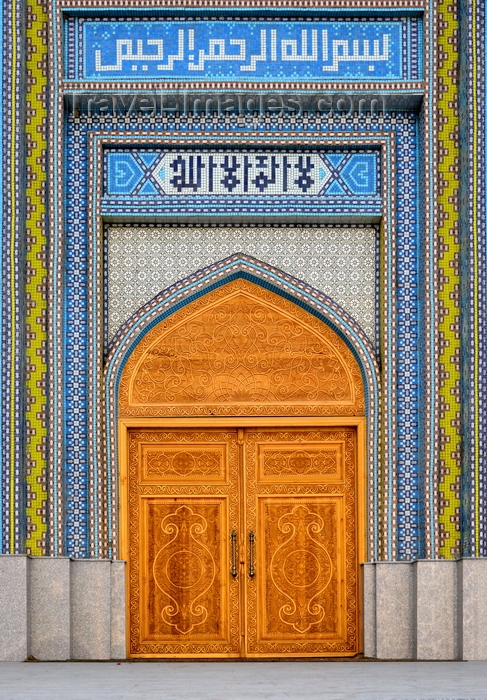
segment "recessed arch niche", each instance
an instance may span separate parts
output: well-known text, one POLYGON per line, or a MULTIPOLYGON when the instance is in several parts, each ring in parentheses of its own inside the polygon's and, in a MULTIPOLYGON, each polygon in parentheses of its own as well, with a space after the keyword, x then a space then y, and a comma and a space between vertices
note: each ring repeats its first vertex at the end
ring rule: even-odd
POLYGON ((329 325, 286 296, 241 277, 214 287, 150 326, 130 353, 120 374, 119 393, 121 554, 129 563, 129 655, 136 657, 264 657, 353 655, 361 650, 360 625, 359 565, 365 557, 365 458, 366 397, 362 369, 349 343, 329 325), (308 592, 300 608, 288 614, 294 589, 308 592), (289 557, 297 550, 304 560, 289 574, 289 557), (304 532, 294 543, 290 533, 304 532), (312 576, 305 563, 313 559, 312 576), (302 568, 303 582, 295 580, 302 568), (170 569, 177 559, 178 570, 170 569))

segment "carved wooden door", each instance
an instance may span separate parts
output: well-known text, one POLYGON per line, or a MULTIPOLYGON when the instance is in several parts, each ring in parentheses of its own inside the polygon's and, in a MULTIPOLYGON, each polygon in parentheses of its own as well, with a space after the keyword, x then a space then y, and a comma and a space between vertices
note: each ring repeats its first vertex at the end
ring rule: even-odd
POLYGON ((255 534, 252 550, 255 577, 246 576, 246 655, 251 657, 272 656, 339 656, 352 655, 358 652, 358 615, 356 517, 356 436, 354 428, 339 428, 247 430, 245 442, 245 532, 255 534))
POLYGON ((130 656, 239 656, 256 657, 350 655, 358 653, 358 619, 356 529, 356 437, 354 428, 323 427, 311 429, 130 429, 129 436, 129 538, 130 656))
POLYGON ((130 655, 135 656, 239 656, 241 644, 240 633, 240 584, 230 573, 229 533, 239 530, 239 503, 240 497, 237 449, 237 435, 235 430, 130 430, 129 435, 129 543, 130 655))

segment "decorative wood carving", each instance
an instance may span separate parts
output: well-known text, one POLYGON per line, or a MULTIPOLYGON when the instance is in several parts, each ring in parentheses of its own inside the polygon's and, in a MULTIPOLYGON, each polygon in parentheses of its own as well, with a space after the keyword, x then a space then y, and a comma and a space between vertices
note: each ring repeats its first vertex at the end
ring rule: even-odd
POLYGON ((120 415, 260 415, 362 415, 364 411, 364 396, 360 370, 349 348, 328 326, 286 299, 245 280, 236 280, 196 300, 160 323, 148 333, 135 349, 124 369, 120 385, 120 415))
POLYGON ((303 450, 299 444, 293 443, 288 445, 282 444, 278 446, 272 445, 259 445, 257 458, 259 463, 261 478, 270 478, 274 480, 287 477, 308 479, 312 477, 319 478, 330 475, 338 476, 339 468, 342 464, 342 456, 340 452, 341 442, 334 445, 323 443, 308 445, 303 450))
POLYGON ((228 576, 230 568, 229 532, 239 526, 238 448, 235 430, 145 430, 131 429, 128 444, 130 636, 130 654, 134 656, 186 656, 197 655, 238 656, 240 652, 239 583, 228 576), (148 468, 151 456, 159 466, 167 462, 168 473, 148 468), (217 481, 211 482, 211 477, 204 473, 208 467, 217 481))
POLYGON ((318 428, 307 430, 297 429, 247 430, 245 434, 246 511, 246 529, 256 532, 257 573, 254 579, 246 581, 247 638, 246 654, 251 657, 282 656, 350 655, 358 652, 356 508, 356 437, 354 428, 318 428), (300 455, 297 465, 318 463, 317 453, 322 450, 323 464, 327 464, 331 453, 336 463, 335 470, 321 475, 318 482, 315 473, 296 475, 292 480, 284 474, 263 475, 259 457, 267 453, 289 451, 293 442, 300 455))
POLYGON ((177 444, 165 444, 164 447, 151 445, 141 445, 141 451, 143 475, 144 480, 172 481, 192 477, 205 477, 205 480, 224 479, 227 460, 226 455, 226 445, 192 445, 184 449, 177 444))
POLYGON ((337 541, 340 530, 340 500, 327 498, 311 501, 284 501, 280 499, 264 499, 261 506, 261 528, 265 561, 270 563, 265 573, 264 605, 265 617, 261 622, 263 639, 299 639, 337 635, 338 617, 337 597, 338 591, 337 577, 341 567, 338 560, 337 541))
POLYGON ((134 656, 304 656, 349 655, 357 652, 356 461, 357 457, 355 428, 327 428, 305 429, 129 429, 129 535, 130 653, 134 656))
POLYGON ((223 502, 197 502, 187 499, 151 499, 145 502, 148 533, 147 559, 144 563, 149 587, 147 626, 147 637, 159 641, 164 639, 206 637, 220 640, 222 629, 221 600, 223 591, 222 580, 224 573, 220 559, 223 519, 223 502))

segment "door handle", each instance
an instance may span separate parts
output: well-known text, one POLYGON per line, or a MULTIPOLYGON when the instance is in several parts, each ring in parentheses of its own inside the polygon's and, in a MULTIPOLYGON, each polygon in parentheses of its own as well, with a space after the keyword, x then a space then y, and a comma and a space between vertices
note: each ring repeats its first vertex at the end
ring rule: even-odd
POLYGON ((249 531, 249 577, 252 578, 255 576, 254 555, 255 535, 253 531, 249 531))
POLYGON ((232 577, 236 578, 238 573, 237 566, 237 533, 234 529, 231 533, 231 573, 232 577))

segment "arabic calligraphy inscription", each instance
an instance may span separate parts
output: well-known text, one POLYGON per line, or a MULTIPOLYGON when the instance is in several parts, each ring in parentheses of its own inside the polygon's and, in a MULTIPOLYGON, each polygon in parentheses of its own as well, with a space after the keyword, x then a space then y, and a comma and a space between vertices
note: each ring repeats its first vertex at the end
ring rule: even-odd
POLYGON ((417 55, 421 45, 421 18, 411 18, 370 19, 333 21, 318 19, 312 23, 295 20, 280 21, 220 19, 205 20, 188 18, 184 21, 168 18, 134 22, 128 20, 108 21, 82 18, 77 20, 83 31, 72 33, 82 37, 85 57, 78 69, 77 79, 122 80, 173 79, 178 80, 233 80, 246 81, 259 79, 268 81, 299 80, 327 81, 334 80, 421 80, 421 62, 403 61, 403 47, 407 46, 409 55, 417 55))

